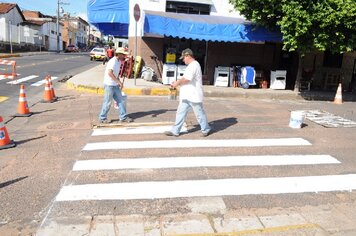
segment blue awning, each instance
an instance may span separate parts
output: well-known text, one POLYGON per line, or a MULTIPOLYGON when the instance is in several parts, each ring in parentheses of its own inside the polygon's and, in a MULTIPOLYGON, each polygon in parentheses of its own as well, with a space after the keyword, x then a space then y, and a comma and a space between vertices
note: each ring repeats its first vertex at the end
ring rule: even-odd
POLYGON ((93 25, 99 29, 103 34, 107 35, 111 35, 121 37, 127 37, 128 35, 129 19, 130 21, 129 14, 129 0, 88 0, 87 9, 88 19, 89 23, 93 25))
POLYGON ((279 32, 272 32, 262 27, 258 27, 254 24, 242 18, 225 17, 221 16, 184 14, 150 11, 145 10, 145 14, 144 33, 146 36, 153 35, 169 36, 197 40, 228 42, 282 42, 282 34, 279 32))

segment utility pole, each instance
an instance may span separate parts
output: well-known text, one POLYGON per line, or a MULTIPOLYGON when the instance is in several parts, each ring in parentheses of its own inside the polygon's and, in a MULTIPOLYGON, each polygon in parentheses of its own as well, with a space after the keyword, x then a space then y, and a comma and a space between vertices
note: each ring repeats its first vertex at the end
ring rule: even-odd
MULTIPOLYGON (((69 5, 69 3, 65 3, 60 1, 61 0, 57 0, 57 16, 56 25, 57 31, 56 29, 57 33, 57 53, 61 52, 60 51, 60 40, 59 31, 60 27, 59 26, 60 10, 60 5, 69 5)), ((63 12, 63 9, 62 10, 63 12)))
POLYGON ((12 24, 11 26, 12 23, 10 19, 9 22, 9 35, 10 49, 10 53, 12 54, 13 53, 12 42, 12 24))
POLYGON ((60 42, 59 37, 59 18, 60 14, 59 11, 60 0, 57 0, 57 14, 56 25, 57 31, 56 29, 57 35, 57 53, 61 52, 60 51, 59 40, 60 42))

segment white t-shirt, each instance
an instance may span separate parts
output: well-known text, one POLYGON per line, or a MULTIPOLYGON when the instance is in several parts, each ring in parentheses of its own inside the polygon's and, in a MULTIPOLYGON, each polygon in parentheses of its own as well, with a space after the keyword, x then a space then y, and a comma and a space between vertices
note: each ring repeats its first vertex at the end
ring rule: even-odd
POLYGON ((202 73, 200 64, 195 60, 190 63, 187 66, 183 76, 185 79, 190 80, 190 82, 181 86, 179 94, 180 100, 186 99, 187 100, 191 102, 198 103, 202 102, 203 100, 203 94, 202 77, 202 73))
POLYGON ((117 76, 118 76, 120 69, 121 63, 116 57, 112 57, 107 63, 106 70, 105 68, 104 81, 104 85, 115 86, 116 86, 119 84, 113 80, 112 79, 109 75, 109 70, 113 70, 114 75, 117 76))

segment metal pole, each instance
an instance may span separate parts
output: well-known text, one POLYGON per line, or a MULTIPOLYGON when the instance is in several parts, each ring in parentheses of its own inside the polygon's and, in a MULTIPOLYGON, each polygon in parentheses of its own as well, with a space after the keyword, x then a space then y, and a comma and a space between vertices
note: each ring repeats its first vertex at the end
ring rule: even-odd
POLYGON ((12 33, 11 20, 9 20, 9 34, 10 48, 10 53, 12 54, 13 53, 12 42, 12 33))
POLYGON ((137 70, 136 65, 137 49, 137 21, 135 21, 135 51, 134 66, 134 71, 135 69, 134 74, 134 84, 136 87, 136 75, 137 71, 135 70, 137 70))
POLYGON ((59 42, 60 41, 59 38, 59 10, 60 0, 57 0, 57 18, 56 23, 57 31, 56 29, 57 33, 57 53, 61 52, 60 51, 59 42))

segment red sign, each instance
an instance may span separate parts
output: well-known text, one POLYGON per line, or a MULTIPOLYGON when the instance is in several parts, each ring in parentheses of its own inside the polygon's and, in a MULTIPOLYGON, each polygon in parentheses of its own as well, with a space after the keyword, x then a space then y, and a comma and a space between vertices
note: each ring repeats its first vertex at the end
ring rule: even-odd
POLYGON ((140 17, 140 8, 138 4, 135 4, 134 9, 134 17, 136 22, 139 21, 140 17))

